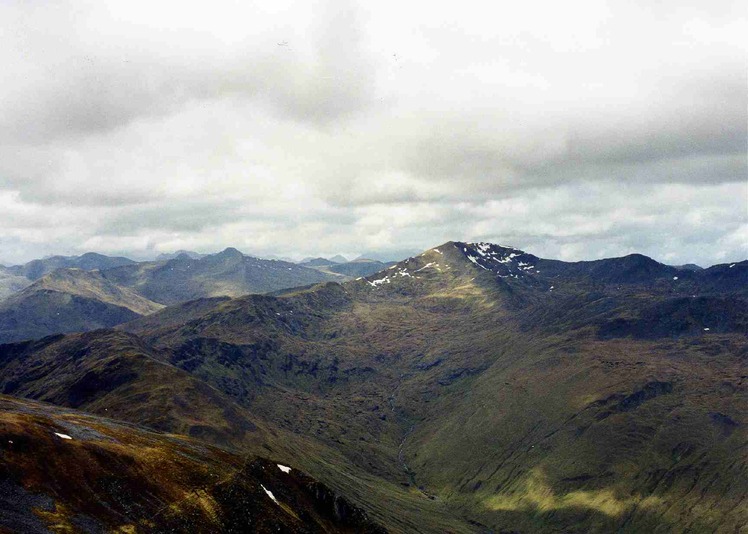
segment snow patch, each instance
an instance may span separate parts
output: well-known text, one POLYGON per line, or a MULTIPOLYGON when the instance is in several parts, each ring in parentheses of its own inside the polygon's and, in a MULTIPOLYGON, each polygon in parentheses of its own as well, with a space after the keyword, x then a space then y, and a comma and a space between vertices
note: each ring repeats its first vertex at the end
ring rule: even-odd
MULTIPOLYGON (((399 268, 399 270, 392 275, 387 275, 383 278, 377 280, 371 281, 366 281, 371 287, 376 287, 385 283, 390 284, 391 280, 390 276, 394 278, 398 276, 403 277, 409 277, 414 278, 412 274, 407 271, 407 268, 399 268)), ((391 268, 397 267, 396 265, 391 268)))
POLYGON ((736 264, 734 263, 730 265, 729 264, 729 268, 733 268, 736 264))
POLYGON ((484 269, 484 270, 488 270, 489 269, 482 265, 477 261, 477 258, 469 254, 468 253, 467 257, 471 262, 480 267, 484 269))
POLYGON ((416 273, 421 271, 427 268, 434 266, 439 266, 435 263, 437 262, 430 262, 428 263, 422 267, 414 271, 416 273))
POLYGON ((280 505, 278 501, 274 496, 272 492, 265 487, 265 486, 261 484, 261 487, 265 492, 268 496, 270 498, 277 504, 280 505))
POLYGON ((62 439, 68 440, 72 440, 73 438, 70 436, 69 435, 55 432, 54 434, 62 439))
POLYGON ((376 287, 385 283, 390 283, 390 280, 388 276, 384 277, 384 278, 372 281, 367 281, 367 283, 373 287, 376 287))
POLYGON ((281 464, 277 464, 277 466, 281 471, 285 473, 289 473, 291 470, 291 468, 287 466, 281 464))
POLYGON ((675 276, 673 278, 674 282, 676 280, 678 280, 678 278, 679 277, 675 276))

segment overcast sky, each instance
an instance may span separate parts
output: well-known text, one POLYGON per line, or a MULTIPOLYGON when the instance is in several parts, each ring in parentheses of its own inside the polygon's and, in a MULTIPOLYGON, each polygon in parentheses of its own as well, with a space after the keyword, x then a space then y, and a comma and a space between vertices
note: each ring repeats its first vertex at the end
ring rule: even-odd
POLYGON ((745 2, 706 0, 459 2, 212 1, 208 2, 0 0, 0 260, 8 264, 49 254, 94 251, 143 258, 178 249, 212 252, 230 246, 258 255, 302 256, 424 250, 450 240, 491 241, 515 246, 540 256, 570 260, 599 258, 641 252, 663 262, 711 264, 748 258, 747 67, 745 2))

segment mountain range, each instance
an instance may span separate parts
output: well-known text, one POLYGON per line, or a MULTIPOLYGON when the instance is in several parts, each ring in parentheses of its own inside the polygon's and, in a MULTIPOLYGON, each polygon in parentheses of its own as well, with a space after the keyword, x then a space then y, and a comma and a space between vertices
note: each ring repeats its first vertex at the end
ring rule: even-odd
POLYGON ((185 251, 161 255, 157 261, 136 262, 127 258, 88 253, 81 256, 54 256, 17 266, 0 268, 0 343, 59 333, 82 331, 113 326, 153 312, 161 307, 194 299, 217 296, 239 296, 251 293, 266 293, 326 281, 342 281, 374 273, 393 264, 364 259, 341 263, 321 258, 297 264, 288 261, 262 259, 245 255, 233 248, 209 255, 185 251))
POLYGON ((222 296, 238 296, 250 293, 262 293, 329 280, 346 280, 345 276, 330 272, 325 273, 292 263, 245 256, 235 249, 229 248, 218 254, 199 256, 182 253, 171 259, 151 262, 137 262, 124 258, 113 258, 93 253, 75 257, 56 256, 0 270, 0 288, 6 300, 0 300, 0 342, 12 341, 58 333, 81 331, 113 326, 153 312, 166 305, 203 297, 222 296))
POLYGON ((85 298, 134 314, 118 323, 87 326, 71 312, 77 332, 0 345, 0 399, 5 411, 0 423, 0 500, 14 513, 0 519, 0 527, 73 525, 82 530, 126 527, 139 531, 235 531, 237 521, 267 519, 274 529, 365 532, 738 532, 748 521, 748 432, 745 362, 748 355, 748 260, 696 270, 667 266, 639 254, 580 263, 543 259, 517 249, 486 243, 449 242, 359 279, 339 278, 312 268, 248 258, 230 249, 219 255, 115 266, 97 271, 58 270, 8 298, 0 309, 0 318, 57 293, 85 298), (54 469, 40 472, 33 458, 36 448, 54 461, 54 469), (78 495, 63 480, 82 476, 88 493, 78 495), (81 456, 97 460, 80 472, 81 456), (125 501, 133 491, 153 496, 125 501), (286 479, 278 463, 300 478, 286 479), (155 458, 166 467, 153 475, 155 458), (165 483, 151 490, 154 476, 165 483), (24 443, 23 454, 10 447, 24 443))

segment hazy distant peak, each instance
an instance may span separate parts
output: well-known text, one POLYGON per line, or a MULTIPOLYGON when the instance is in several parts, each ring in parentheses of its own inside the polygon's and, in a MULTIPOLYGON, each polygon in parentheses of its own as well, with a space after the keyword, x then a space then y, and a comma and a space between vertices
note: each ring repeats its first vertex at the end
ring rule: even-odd
POLYGON ((334 261, 323 257, 319 257, 315 258, 308 258, 298 264, 301 265, 310 267, 314 267, 334 265, 338 263, 334 261))
POLYGON ((23 265, 15 266, 10 269, 14 274, 23 276, 31 280, 35 280, 40 278, 46 274, 60 268, 78 268, 86 270, 99 270, 137 263, 130 259, 123 257, 112 257, 93 252, 89 252, 79 256, 53 256, 45 259, 33 260, 23 265))
POLYGON ((102 259, 107 258, 107 257, 101 254, 94 252, 87 252, 79 256, 79 259, 83 260, 84 259, 102 259))
POLYGON ((158 255, 155 259, 157 261, 165 261, 178 258, 182 256, 186 256, 191 259, 200 259, 206 255, 192 251, 180 249, 172 253, 163 253, 158 255))
POLYGON ((672 266, 676 268, 676 269, 688 271, 700 271, 704 268, 700 266, 695 264, 689 263, 690 264, 678 265, 672 266))
POLYGON ((228 247, 214 256, 220 257, 231 258, 242 258, 245 256, 239 250, 233 247, 228 247))

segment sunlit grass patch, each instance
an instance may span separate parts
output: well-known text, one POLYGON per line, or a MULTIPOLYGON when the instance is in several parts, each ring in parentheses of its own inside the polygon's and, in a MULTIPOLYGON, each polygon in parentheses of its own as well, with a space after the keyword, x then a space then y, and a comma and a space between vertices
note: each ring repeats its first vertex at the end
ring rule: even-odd
POLYGON ((538 470, 533 470, 517 490, 512 493, 496 495, 489 498, 485 501, 486 507, 494 511, 530 511, 547 512, 571 508, 582 508, 592 510, 611 517, 617 517, 634 507, 653 508, 662 504, 662 500, 654 496, 643 497, 635 496, 623 498, 617 497, 614 491, 610 489, 592 490, 578 490, 563 494, 557 494, 549 484, 544 474, 538 470))

